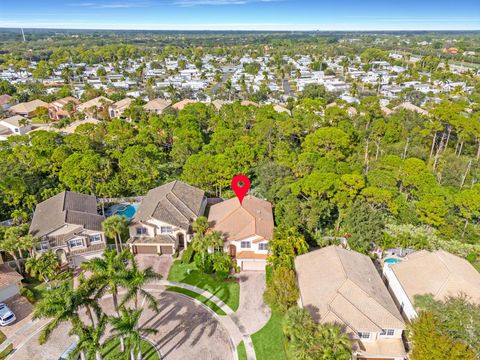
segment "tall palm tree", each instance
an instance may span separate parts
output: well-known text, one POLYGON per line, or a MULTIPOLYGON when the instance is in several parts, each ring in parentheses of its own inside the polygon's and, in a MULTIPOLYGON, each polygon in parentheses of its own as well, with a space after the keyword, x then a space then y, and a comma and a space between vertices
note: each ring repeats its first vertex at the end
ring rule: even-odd
POLYGON ((142 360, 141 345, 142 336, 158 333, 156 329, 144 327, 140 326, 139 322, 143 309, 128 309, 123 306, 120 309, 120 317, 110 317, 110 323, 112 326, 112 335, 108 340, 112 340, 119 337, 124 338, 127 346, 126 348, 121 349, 122 352, 129 351, 131 360, 142 360), (135 352, 137 353, 137 357, 135 359, 135 352))
POLYGON ((101 341, 102 338, 105 333, 108 317, 106 315, 102 315, 99 319, 99 321, 96 327, 92 326, 88 326, 77 320, 73 322, 73 326, 69 334, 78 336, 78 342, 73 352, 69 354, 69 359, 76 359, 79 354, 82 360, 92 360, 90 359, 102 360, 101 349, 103 345, 101 341))
POLYGON ((24 231, 22 227, 18 226, 13 226, 8 228, 5 232, 3 241, 0 241, 0 250, 5 252, 12 256, 15 262, 17 270, 22 273, 22 268, 21 264, 19 260, 19 254, 21 257, 21 252, 23 249, 23 245, 21 239, 24 235, 24 231))
POLYGON ((202 267, 206 266, 205 265, 205 260, 208 253, 209 249, 214 249, 223 245, 223 238, 220 232, 216 231, 212 231, 206 234, 197 233, 193 238, 191 245, 195 252, 201 254, 202 258, 202 267))
POLYGON ((118 215, 114 215, 109 217, 102 223, 102 227, 104 232, 107 237, 114 238, 117 252, 120 252, 122 249, 122 244, 121 235, 127 230, 128 220, 124 217, 118 215))
POLYGON ((132 254, 128 250, 124 250, 120 254, 113 250, 106 250, 103 255, 103 257, 92 259, 81 264, 83 270, 91 271, 92 275, 88 280, 96 289, 96 298, 100 298, 107 292, 111 293, 115 312, 119 315, 118 292, 118 287, 126 283, 128 278, 128 272, 126 268, 126 265, 132 254))
POLYGON ((152 294, 142 288, 147 284, 163 278, 160 274, 154 271, 152 267, 148 267, 144 270, 139 269, 138 265, 134 257, 132 255, 130 259, 131 265, 127 271, 125 286, 127 292, 122 300, 121 305, 123 305, 129 301, 134 300, 135 309, 138 309, 138 304, 139 296, 141 295, 151 309, 158 311, 158 301, 152 294))

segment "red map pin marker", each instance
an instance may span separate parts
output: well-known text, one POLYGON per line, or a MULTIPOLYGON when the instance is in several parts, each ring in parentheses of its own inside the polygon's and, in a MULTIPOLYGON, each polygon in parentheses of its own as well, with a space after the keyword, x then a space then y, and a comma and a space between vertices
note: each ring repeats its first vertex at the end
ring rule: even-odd
POLYGON ((231 182, 231 186, 237 197, 241 205, 245 196, 249 189, 251 184, 250 181, 247 176, 239 174, 241 175, 238 175, 234 176, 231 182))

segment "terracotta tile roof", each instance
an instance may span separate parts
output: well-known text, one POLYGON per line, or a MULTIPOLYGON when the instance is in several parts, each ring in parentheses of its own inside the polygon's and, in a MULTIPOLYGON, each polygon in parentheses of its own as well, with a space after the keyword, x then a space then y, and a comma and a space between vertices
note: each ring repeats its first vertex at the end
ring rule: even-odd
POLYGON ((269 254, 262 254, 256 253, 253 251, 240 251, 242 252, 238 252, 235 257, 238 259, 267 259, 268 255, 269 254))
POLYGON ((7 94, 2 94, 4 95, 0 95, 0 106, 1 106, 5 105, 9 103, 12 97, 11 96, 7 94))
POLYGON ((150 190, 142 201, 136 214, 133 221, 145 222, 153 218, 166 223, 176 226, 185 230, 189 229, 191 222, 201 215, 204 196, 204 191, 187 184, 180 181, 174 181, 150 190))
POLYGON ((183 110, 187 105, 197 103, 197 101, 189 99, 184 99, 172 105, 172 109, 173 108, 177 110, 183 110))
POLYGON ((154 237, 136 237, 130 238, 126 243, 135 244, 174 244, 176 243, 176 239, 172 236, 167 234, 160 234, 162 235, 157 235, 154 237))
POLYGON ((244 199, 241 206, 237 198, 233 198, 214 205, 210 209, 208 220, 211 228, 224 234, 227 240, 233 241, 247 238, 253 236, 258 236, 267 240, 271 240, 273 236, 273 232, 274 224, 272 210, 272 205, 267 201, 248 195, 244 199))
POLYGON ((327 322, 333 318, 338 319, 349 328, 355 332, 361 331, 378 332, 385 328, 404 329, 405 325, 399 312, 370 258, 362 254, 334 246, 330 246, 296 257, 295 264, 301 299, 304 307, 309 310, 316 321, 327 322))
POLYGON ((96 198, 92 195, 82 194, 68 191, 64 191, 38 204, 35 210, 29 232, 32 236, 41 237, 67 224, 74 224, 83 226, 86 229, 100 231, 104 217, 97 214, 97 205, 96 198))
POLYGON ((414 253, 408 256, 398 263, 389 266, 399 281, 410 300, 414 303, 414 296, 418 294, 432 294, 438 300, 442 300, 447 296, 455 296, 462 292, 470 297, 470 301, 480 304, 480 273, 466 260, 442 250, 431 252, 423 250, 414 253))
POLYGON ((21 275, 9 266, 10 265, 4 264, 0 264, 0 288, 3 288, 13 284, 15 284, 19 282, 23 279, 23 276, 21 275))
POLYGON ((113 103, 113 101, 103 96, 99 96, 86 102, 79 105, 78 107, 78 111, 83 111, 87 110, 92 107, 101 107, 104 105, 101 103, 105 103, 108 105, 113 103))

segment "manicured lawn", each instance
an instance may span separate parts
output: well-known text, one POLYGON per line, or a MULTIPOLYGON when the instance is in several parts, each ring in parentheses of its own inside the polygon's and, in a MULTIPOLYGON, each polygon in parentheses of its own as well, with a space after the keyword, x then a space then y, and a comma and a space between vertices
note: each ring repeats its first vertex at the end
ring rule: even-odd
POLYGON ((203 296, 189 290, 177 287, 167 287, 167 291, 177 292, 185 295, 192 298, 196 299, 207 306, 211 309, 216 313, 223 316, 226 315, 224 311, 213 302, 207 298, 203 296))
POLYGON ((1 331, 0 332, 0 344, 2 344, 6 339, 6 338, 5 334, 1 331))
POLYGON ((238 359, 241 360, 247 360, 247 356, 245 346, 243 342, 244 341, 240 342, 238 346, 237 347, 237 351, 238 359))
MULTIPOLYGON (((125 358, 125 354, 120 352, 120 342, 117 338, 107 343, 102 351, 103 360, 117 360, 125 358)), ((148 341, 142 340, 141 346, 142 350, 143 360, 161 360, 156 350, 148 341)))
POLYGON ((173 263, 169 273, 168 280, 176 282, 181 282, 189 284, 208 291, 219 298, 233 310, 236 311, 239 305, 239 283, 226 281, 217 278, 213 275, 203 274, 197 269, 194 263, 188 264, 184 264, 178 260, 173 263))
POLYGON ((255 350, 257 359, 268 360, 278 360, 287 359, 284 350, 284 338, 282 328, 282 324, 283 314, 276 312, 272 312, 271 318, 263 328, 251 336, 255 350))

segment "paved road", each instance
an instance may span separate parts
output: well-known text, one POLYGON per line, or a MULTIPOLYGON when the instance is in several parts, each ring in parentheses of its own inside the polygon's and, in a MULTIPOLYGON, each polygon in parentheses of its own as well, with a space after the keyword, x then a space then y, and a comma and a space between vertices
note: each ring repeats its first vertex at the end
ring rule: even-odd
POLYGON ((290 85, 288 79, 283 79, 282 82, 283 89, 286 95, 289 96, 293 96, 290 85))

